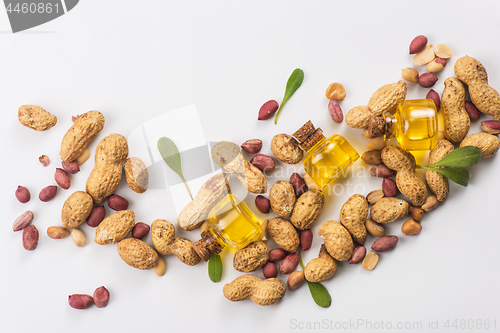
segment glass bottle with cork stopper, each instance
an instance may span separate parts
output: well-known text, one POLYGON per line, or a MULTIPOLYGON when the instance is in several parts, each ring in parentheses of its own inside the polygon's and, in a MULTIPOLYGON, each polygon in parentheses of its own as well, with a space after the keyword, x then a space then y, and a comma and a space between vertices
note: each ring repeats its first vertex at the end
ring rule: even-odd
POLYGON ((292 135, 300 142, 300 147, 308 153, 303 163, 305 170, 318 185, 321 189, 332 181, 337 178, 355 162, 359 159, 359 155, 356 151, 345 138, 337 134, 335 134, 326 139, 321 128, 315 128, 311 121, 308 121, 292 135))
POLYGON ((244 203, 240 201, 230 192, 212 208, 208 216, 209 230, 202 233, 203 238, 193 244, 193 248, 205 262, 214 254, 220 254, 225 246, 229 246, 235 249, 241 249, 248 245, 262 233, 262 229, 261 225, 253 213, 244 203))
POLYGON ((384 136, 385 140, 396 138, 399 146, 407 151, 424 150, 428 150, 432 149, 436 146, 438 139, 438 125, 437 110, 434 102, 430 99, 417 99, 415 100, 405 100, 398 105, 394 114, 385 112, 381 117, 371 116, 368 127, 368 134, 370 138, 384 136))

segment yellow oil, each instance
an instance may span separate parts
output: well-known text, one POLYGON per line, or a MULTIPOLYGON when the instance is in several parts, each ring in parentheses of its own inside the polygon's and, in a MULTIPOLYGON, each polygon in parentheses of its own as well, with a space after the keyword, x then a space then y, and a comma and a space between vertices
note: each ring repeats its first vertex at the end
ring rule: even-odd
POLYGON ((212 208, 209 214, 210 231, 222 245, 228 245, 236 249, 243 248, 260 235, 262 231, 261 225, 255 216, 246 205, 231 194, 228 194, 212 208))
POLYGON ((344 137, 335 134, 328 138, 321 140, 309 150, 303 164, 306 172, 312 177, 321 189, 337 178, 350 166, 359 158, 359 155, 344 137))
POLYGON ((394 115, 397 123, 395 127, 393 136, 396 138, 400 147, 406 150, 428 150, 432 149, 436 146, 438 139, 438 120, 436 107, 432 100, 426 99, 418 100, 407 100, 399 104, 394 115))

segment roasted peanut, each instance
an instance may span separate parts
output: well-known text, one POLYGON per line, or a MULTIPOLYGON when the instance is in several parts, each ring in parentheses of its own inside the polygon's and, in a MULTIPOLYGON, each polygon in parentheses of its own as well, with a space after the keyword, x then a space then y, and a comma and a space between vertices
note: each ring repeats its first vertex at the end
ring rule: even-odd
POLYGON ((29 211, 29 210, 19 216, 14 222, 13 227, 13 231, 16 232, 22 230, 31 224, 34 218, 33 212, 29 211))
POLYGON ((440 97, 438 93, 434 90, 432 89, 427 93, 426 98, 427 99, 432 99, 436 107, 436 110, 439 111, 440 109, 440 97))
POLYGON ((305 182, 303 178, 297 173, 293 173, 290 177, 290 184, 293 186, 296 196, 299 197, 308 190, 305 182))
POLYGON ((336 101, 332 100, 331 100, 328 105, 328 110, 331 117, 334 122, 338 123, 342 123, 343 119, 343 114, 342 110, 340 106, 336 101))
POLYGON ((39 237, 39 233, 37 229, 34 225, 28 225, 27 227, 23 229, 23 233, 22 238, 23 246, 26 250, 30 251, 35 250, 38 244, 39 237))
POLYGON ((374 242, 371 247, 373 251, 380 252, 384 252, 391 249, 395 247, 398 241, 398 237, 396 236, 383 236, 374 241, 374 242))
POLYGON ((304 271, 293 271, 289 276, 287 280, 288 289, 289 288, 292 290, 298 289, 303 283, 305 278, 304 271))
POLYGON ((278 274, 278 269, 275 263, 273 262, 267 262, 265 266, 264 264, 263 270, 263 274, 266 279, 272 278, 276 278, 278 274))
POLYGON ((70 232, 64 228, 59 226, 52 226, 47 229, 47 234, 50 238, 55 239, 61 239, 65 238, 70 235, 70 232))
POLYGON ((262 154, 256 154, 250 161, 251 165, 252 164, 264 172, 270 172, 274 170, 275 168, 275 163, 273 158, 269 156, 262 154))
POLYGON ((416 221, 412 219, 408 219, 408 220, 404 222, 401 228, 401 230, 403 234, 408 236, 420 233, 420 232, 422 228, 421 224, 416 221))
POLYGON ((108 302, 109 302, 110 294, 108 290, 103 286, 101 286, 94 291, 93 296, 93 300, 95 304, 98 308, 102 308, 106 306, 107 306, 108 302))
POLYGON ((415 54, 419 52, 424 48, 428 41, 427 37, 426 37, 423 35, 419 35, 415 37, 410 44, 409 49, 409 54, 415 54))
POLYGON ((28 203, 31 197, 30 191, 25 187, 19 185, 16 190, 15 193, 15 195, 19 202, 24 203, 28 203))
POLYGON ((344 99, 346 95, 346 91, 342 84, 335 82, 336 83, 331 83, 328 87, 325 94, 328 99, 337 101, 342 100, 344 99))
POLYGON ((436 195, 431 195, 427 197, 425 202, 421 207, 423 210, 427 212, 437 207, 437 206, 439 202, 437 199, 436 195))
POLYGON ((266 120, 272 117, 277 110, 278 110, 279 106, 278 102, 274 100, 270 100, 262 105, 258 113, 258 120, 266 120))
POLYGON ((365 246, 361 245, 358 245, 358 246, 354 248, 352 257, 351 258, 349 261, 349 264, 357 264, 361 262, 362 262, 366 255, 366 250, 365 246))
POLYGON ((251 154, 253 154, 257 153, 261 150, 262 146, 262 141, 258 139, 251 139, 246 141, 240 146, 245 150, 245 151, 251 154))
POLYGON ((361 158, 366 164, 371 165, 377 165, 382 164, 381 155, 381 151, 379 150, 369 150, 371 151, 366 151, 366 152, 362 154, 361 158))

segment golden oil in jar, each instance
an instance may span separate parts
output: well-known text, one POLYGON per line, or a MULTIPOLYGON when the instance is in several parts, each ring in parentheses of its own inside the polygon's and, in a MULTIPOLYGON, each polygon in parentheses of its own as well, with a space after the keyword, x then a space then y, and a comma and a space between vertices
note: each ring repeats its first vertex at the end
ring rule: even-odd
POLYGON ((384 114, 386 122, 386 139, 396 138, 399 146, 403 149, 410 151, 417 150, 428 150, 432 149, 436 146, 438 139, 438 119, 436 106, 432 100, 428 99, 419 99, 415 100, 405 100, 398 105, 394 114, 384 114))
POLYGON ((203 260, 207 261, 213 253, 220 253, 225 246, 229 246, 235 249, 240 249, 245 247, 258 237, 262 233, 262 229, 261 225, 254 214, 245 204, 229 193, 212 208, 208 216, 209 226, 209 231, 202 233, 202 239, 194 243, 193 247, 203 260))
POLYGON ((309 121, 293 134, 301 142, 300 146, 308 153, 303 163, 305 170, 318 185, 321 189, 337 178, 343 173, 355 162, 359 159, 359 155, 356 151, 345 138, 339 135, 335 134, 327 138, 323 136, 321 128, 315 128, 310 121, 309 121))

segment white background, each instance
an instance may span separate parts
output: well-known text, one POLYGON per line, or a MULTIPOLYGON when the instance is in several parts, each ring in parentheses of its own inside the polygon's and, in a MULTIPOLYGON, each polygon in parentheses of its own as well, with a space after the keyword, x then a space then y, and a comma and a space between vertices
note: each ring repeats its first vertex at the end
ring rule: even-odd
MULTIPOLYGON (((83 248, 74 247, 70 239, 52 240, 46 236, 47 227, 60 224, 60 210, 66 197, 75 190, 82 190, 92 167, 95 147, 100 139, 114 131, 126 136, 140 124, 165 112, 195 103, 207 141, 231 140, 238 144, 250 138, 261 138, 265 144, 262 153, 271 154, 269 144, 274 133, 291 133, 309 119, 328 134, 341 133, 362 153, 366 150, 366 140, 345 124, 334 124, 328 114, 324 91, 331 82, 342 82, 348 94, 341 104, 345 114, 353 106, 365 104, 377 87, 399 80, 401 68, 413 65, 407 49, 414 36, 424 33, 432 44, 445 43, 456 52, 434 88, 441 94, 445 77, 453 76, 453 62, 464 54, 478 58, 487 69, 491 86, 500 88, 499 2, 493 1, 192 1, 82 1, 70 12, 54 21, 21 33, 11 34, 6 13, 0 9, 0 87, 2 179, 1 191, 2 223, 0 234, 0 323, 3 332, 70 332, 195 331, 248 332, 261 330, 269 332, 299 331, 298 326, 318 321, 328 325, 314 331, 334 331, 336 323, 351 332, 371 331, 364 325, 346 326, 349 322, 369 321, 374 325, 421 322, 421 330, 408 329, 399 331, 427 332, 429 321, 438 321, 441 332, 491 332, 500 330, 498 249, 499 217, 500 156, 471 167, 471 180, 468 189, 452 184, 448 201, 424 216, 422 234, 406 238, 400 231, 401 221, 388 226, 388 232, 401 237, 395 250, 382 254, 377 269, 369 273, 359 265, 340 264, 336 275, 324 284, 332 296, 332 307, 324 309, 315 305, 306 286, 288 292, 279 304, 262 308, 250 301, 231 303, 222 296, 222 286, 240 274, 231 267, 232 254, 224 255, 225 271, 221 283, 210 282, 205 263, 189 268, 174 257, 167 257, 167 273, 163 277, 127 266, 117 255, 116 245, 99 246, 93 242, 94 230, 86 225, 81 227, 90 244, 83 248), (40 188, 53 183, 54 168, 60 166, 59 147, 64 132, 71 126, 71 116, 95 109, 106 115, 106 126, 90 146, 92 157, 74 177, 69 191, 60 190, 54 200, 44 204, 37 199, 40 188), (305 71, 305 82, 283 109, 279 123, 257 121, 257 111, 264 102, 273 98, 281 102, 287 78, 297 66, 305 71), (56 127, 46 132, 36 132, 20 125, 16 117, 19 106, 32 103, 44 107, 59 118, 56 127), (28 208, 35 213, 34 223, 40 231, 39 247, 31 253, 22 249, 21 232, 12 233, 12 221, 28 208), (69 293, 91 293, 102 284, 111 291, 111 301, 105 309, 74 310, 67 305, 69 293), (491 329, 446 329, 443 324, 456 320, 490 321, 491 329), (24 205, 16 201, 14 191, 19 183, 30 188, 33 199, 24 205), (53 163, 45 169, 37 159, 46 153, 53 163)), ((369 179, 362 173, 339 181, 338 196, 330 196, 314 229, 315 239, 312 249, 303 255, 306 262, 315 257, 321 243, 315 232, 322 222, 338 218, 340 206, 351 194, 380 189, 381 179, 369 179)), ((176 212, 165 208, 169 198, 166 190, 149 191, 142 195, 132 192, 123 181, 117 192, 130 200, 138 220, 150 224, 155 218, 166 218, 175 224, 176 212)), ((408 98, 423 98, 428 90, 409 84, 408 98)), ((199 237, 198 231, 177 233, 194 241, 199 237)), ((290 168, 280 177, 285 180, 299 165, 290 168)), ((363 170, 364 162, 358 161, 354 170, 363 170)), ((470 132, 480 131, 477 121, 470 132)), ((252 195, 247 202, 254 208, 252 195)), ((369 236, 367 247, 375 239, 369 236)))

